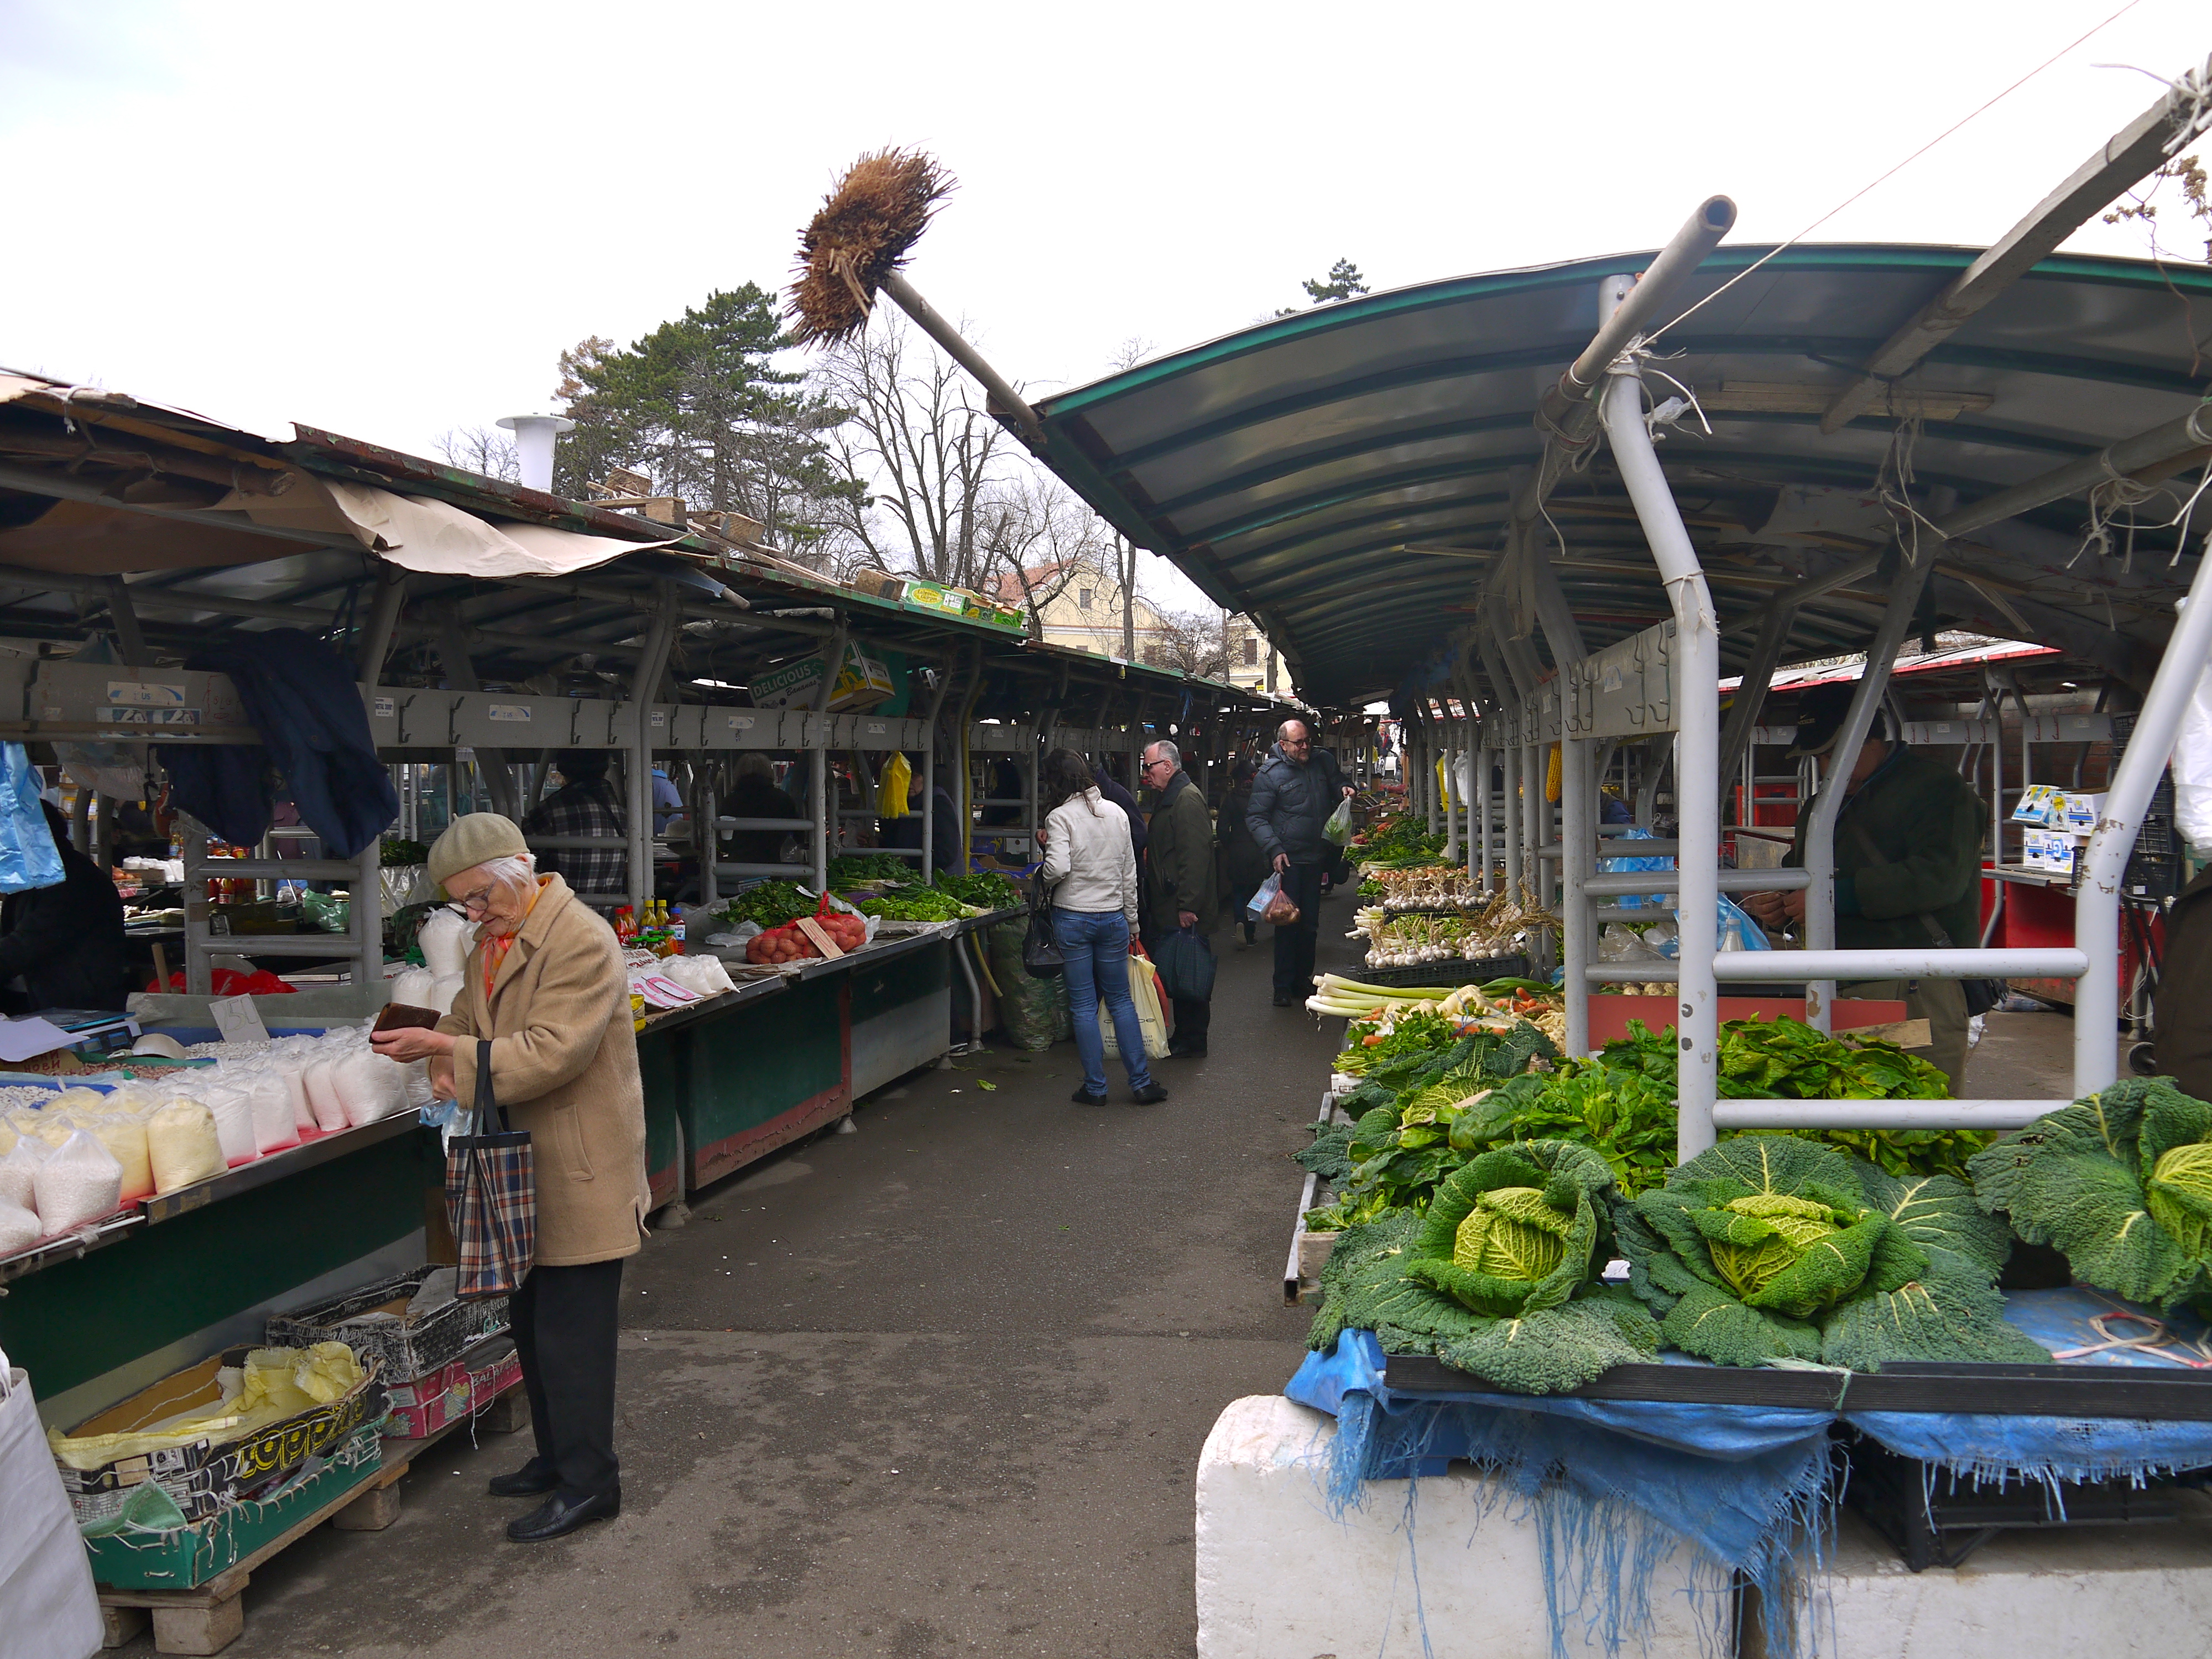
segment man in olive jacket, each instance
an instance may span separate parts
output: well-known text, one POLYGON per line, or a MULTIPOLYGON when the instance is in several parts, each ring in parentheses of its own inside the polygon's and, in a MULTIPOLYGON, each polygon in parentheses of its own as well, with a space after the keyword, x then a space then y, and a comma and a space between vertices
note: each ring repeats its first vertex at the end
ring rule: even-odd
POLYGON ((2157 1073, 2171 1079, 2182 1091, 2197 1098, 2212 1098, 2212 1000, 2208 1000, 2204 988, 2212 983, 2212 868, 2207 868, 2182 890, 2167 913, 2154 1016, 2154 1056, 2157 1073))
MULTIPOLYGON (((1208 937, 1219 925, 1213 854, 1213 824, 1202 793, 1181 766, 1178 745, 1163 739, 1146 750, 1140 783, 1162 793, 1149 822, 1145 878, 1146 908, 1154 932, 1147 945, 1157 959, 1161 941, 1178 933, 1192 933, 1210 953, 1208 937)), ((1175 1029, 1169 1048, 1172 1055, 1202 1059, 1206 1052, 1211 1000, 1176 999, 1173 1002, 1175 1029)))
MULTIPOLYGON (((1860 750, 1834 829, 1836 936, 1838 949, 1972 948, 1980 944, 1980 884, 1985 809, 1967 784, 1950 768, 1912 754, 1891 732, 1884 713, 1860 750)), ((1838 987, 1839 995, 1906 1001, 1909 1016, 1930 1022, 1931 1046, 1917 1053, 1946 1073, 1955 1097, 1963 1089, 1969 1019, 1963 986, 1955 979, 1931 978, 1860 982, 1838 987)), ((1826 753, 1839 733, 1854 688, 1843 684, 1820 688, 1802 698, 1794 755, 1826 753)), ((1806 893, 1802 890, 1747 896, 1743 907, 1765 927, 1802 922, 1806 893)), ((1800 811, 1796 842, 1784 864, 1802 868, 1810 808, 1800 811)))

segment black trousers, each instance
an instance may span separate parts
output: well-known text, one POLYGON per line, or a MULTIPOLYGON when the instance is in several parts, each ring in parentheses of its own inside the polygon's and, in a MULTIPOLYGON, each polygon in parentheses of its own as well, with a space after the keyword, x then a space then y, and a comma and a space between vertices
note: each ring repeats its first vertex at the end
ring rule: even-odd
POLYGON ((619 1485, 619 1467, 613 1444, 618 1305, 623 1258, 567 1267, 534 1266, 510 1301, 510 1321, 530 1403, 538 1458, 556 1474, 560 1495, 572 1501, 616 1492, 619 1485))
POLYGON ((1314 993, 1312 982, 1319 929, 1322 866, 1291 864, 1282 874, 1282 890, 1300 909, 1297 922, 1274 929, 1273 989, 1277 996, 1289 994, 1302 1001, 1314 993))
POLYGON ((1206 1044, 1210 1019, 1210 1002, 1175 1000, 1172 1003, 1175 1025, 1173 1038, 1176 1044, 1202 1047, 1206 1044))

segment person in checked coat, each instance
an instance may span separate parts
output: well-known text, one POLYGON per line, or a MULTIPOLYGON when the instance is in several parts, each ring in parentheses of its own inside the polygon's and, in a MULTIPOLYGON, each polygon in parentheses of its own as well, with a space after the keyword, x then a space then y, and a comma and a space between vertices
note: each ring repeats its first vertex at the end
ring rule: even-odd
POLYGON ((431 848, 428 873, 481 929, 459 997, 434 1030, 400 1029, 375 1034, 376 1050, 398 1060, 428 1059, 434 1093, 468 1104, 477 1098, 479 1039, 488 1038, 493 1089, 512 1128, 531 1134, 535 1170, 537 1216, 534 1262, 510 1303, 511 1325, 532 1408, 537 1453, 520 1469, 490 1480, 493 1496, 544 1496, 544 1504, 507 1528, 517 1542, 554 1539, 620 1512, 619 1466, 613 1445, 617 1320, 623 1261, 639 1250, 649 1198, 642 1091, 625 965, 613 932, 556 874, 538 876, 519 827, 499 814, 472 814, 456 820, 431 848))

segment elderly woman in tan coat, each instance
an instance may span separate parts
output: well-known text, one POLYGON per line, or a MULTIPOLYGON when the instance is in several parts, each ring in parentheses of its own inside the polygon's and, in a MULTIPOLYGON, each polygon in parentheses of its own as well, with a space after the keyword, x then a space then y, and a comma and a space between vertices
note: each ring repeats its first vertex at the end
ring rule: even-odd
POLYGON ((435 1091, 469 1105, 477 1097, 479 1038, 489 1038, 493 1091, 513 1128, 532 1135, 538 1204, 535 1262, 511 1303, 512 1328, 532 1407, 538 1453, 521 1469, 490 1480, 494 1496, 548 1495, 542 1507, 508 1525, 508 1536, 522 1542, 556 1537, 619 1512, 620 1493, 613 1431, 617 1314, 623 1260, 638 1251, 648 1197, 642 1096, 626 972, 615 934, 558 875, 537 875, 520 829, 503 816, 475 813, 453 822, 430 850, 428 872, 480 927, 460 994, 437 1028, 387 1030, 374 1038, 378 1050, 400 1060, 428 1058, 435 1091))

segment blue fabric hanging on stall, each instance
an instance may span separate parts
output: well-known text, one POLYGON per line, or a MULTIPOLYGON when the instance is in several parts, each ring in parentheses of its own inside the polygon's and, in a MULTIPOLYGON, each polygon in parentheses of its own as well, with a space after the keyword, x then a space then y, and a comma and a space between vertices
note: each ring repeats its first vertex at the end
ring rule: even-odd
POLYGON ((318 639, 297 629, 281 628, 238 634, 186 660, 185 668, 225 673, 235 684, 249 720, 268 745, 161 745, 156 751, 172 780, 172 802, 231 842, 252 847, 264 836, 271 819, 271 768, 281 775, 306 824, 321 836, 326 857, 351 858, 373 843, 398 815, 399 802, 377 753, 352 667, 318 639))
POLYGON ((66 872, 41 805, 40 780, 23 744, 10 742, 0 747, 0 893, 14 893, 57 885, 64 880, 66 872))

